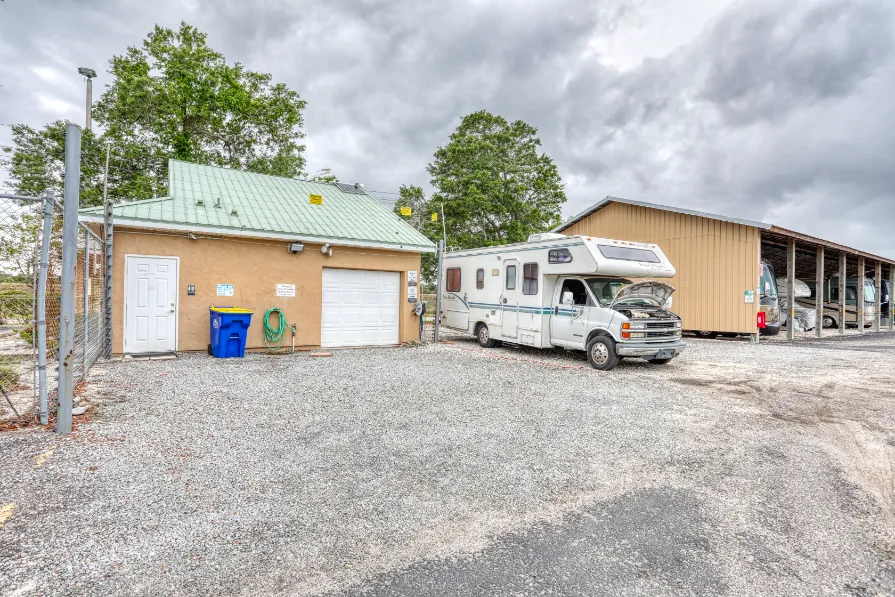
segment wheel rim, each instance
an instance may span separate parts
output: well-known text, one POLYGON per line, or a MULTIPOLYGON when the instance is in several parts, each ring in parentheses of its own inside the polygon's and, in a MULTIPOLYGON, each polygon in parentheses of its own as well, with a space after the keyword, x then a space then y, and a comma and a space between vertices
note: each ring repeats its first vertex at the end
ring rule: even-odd
POLYGON ((826 316, 822 319, 823 323, 823 327, 826 328, 831 328, 835 326, 835 323, 831 317, 827 316, 826 316))
POLYGON ((598 342, 593 345, 591 351, 592 360, 597 364, 602 365, 608 361, 609 357, 609 352, 607 346, 600 342, 598 342))
POLYGON ((487 343, 489 339, 489 334, 487 326, 484 325, 479 328, 479 339, 482 344, 487 343))

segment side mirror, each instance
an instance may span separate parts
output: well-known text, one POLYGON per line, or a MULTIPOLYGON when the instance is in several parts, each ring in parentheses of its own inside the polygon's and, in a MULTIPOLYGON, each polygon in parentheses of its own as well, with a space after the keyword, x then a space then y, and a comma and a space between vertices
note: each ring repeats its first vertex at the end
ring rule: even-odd
POLYGON ((765 281, 764 286, 764 294, 765 296, 769 296, 771 292, 771 286, 769 281, 765 281))
POLYGON ((562 293, 561 304, 566 305, 574 305, 573 292, 567 291, 562 293))

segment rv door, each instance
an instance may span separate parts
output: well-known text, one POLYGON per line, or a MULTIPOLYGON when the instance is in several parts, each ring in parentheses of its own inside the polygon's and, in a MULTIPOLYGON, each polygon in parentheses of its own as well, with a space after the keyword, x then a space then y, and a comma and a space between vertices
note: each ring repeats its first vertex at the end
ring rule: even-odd
POLYGON ((509 259, 504 262, 504 289, 501 296, 501 307, 502 311, 501 328, 501 335, 506 338, 517 338, 518 314, 518 308, 519 302, 518 298, 520 269, 518 259, 509 259))

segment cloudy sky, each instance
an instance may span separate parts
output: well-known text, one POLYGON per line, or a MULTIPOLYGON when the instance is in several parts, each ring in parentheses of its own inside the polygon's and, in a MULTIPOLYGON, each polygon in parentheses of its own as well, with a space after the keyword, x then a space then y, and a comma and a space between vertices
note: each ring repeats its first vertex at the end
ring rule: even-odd
MULTIPOLYGON (((766 221, 892 257, 895 250, 895 4, 890 0, 675 0, 474 0, 446 2, 442 0, 155 0, 151 2, 83 0, 4 0, 0 5, 0 122, 39 125, 61 117, 83 122, 83 84, 76 67, 95 67, 101 89, 109 58, 140 42, 155 23, 174 28, 183 19, 208 33, 210 44, 228 57, 289 84, 307 100, 306 125, 308 170, 330 167, 344 180, 364 182, 369 190, 394 192, 401 183, 428 186, 427 163, 465 114, 482 108, 538 127, 545 151, 556 161, 567 187, 566 217, 609 194, 766 221)), ((9 143, 9 127, 0 126, 0 145, 9 143)))

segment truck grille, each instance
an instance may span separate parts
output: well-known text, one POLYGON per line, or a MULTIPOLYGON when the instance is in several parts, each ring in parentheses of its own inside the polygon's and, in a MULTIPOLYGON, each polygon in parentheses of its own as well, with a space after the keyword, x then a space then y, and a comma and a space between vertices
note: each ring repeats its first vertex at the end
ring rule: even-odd
POLYGON ((630 331, 644 333, 643 337, 630 339, 633 341, 664 342, 678 340, 682 337, 682 329, 675 326, 676 320, 655 320, 651 321, 642 322, 645 327, 640 329, 633 329, 630 331))

